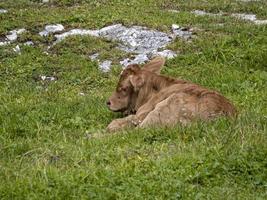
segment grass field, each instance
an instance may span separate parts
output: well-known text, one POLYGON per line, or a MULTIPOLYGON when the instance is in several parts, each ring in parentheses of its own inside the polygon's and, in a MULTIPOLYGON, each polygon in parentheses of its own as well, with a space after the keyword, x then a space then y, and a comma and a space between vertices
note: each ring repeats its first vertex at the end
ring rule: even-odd
POLYGON ((196 9, 216 13, 220 11, 228 13, 255 13, 259 19, 267 19, 267 4, 265 0, 249 2, 230 0, 127 0, 50 0, 50 3, 42 4, 37 0, 0 0, 0 8, 7 9, 8 13, 0 14, 0 37, 15 29, 24 28, 29 31, 22 34, 15 43, 5 46, 0 46, 0 199, 164 199, 267 199, 267 25, 258 25, 226 15, 221 17, 197 16, 189 12, 196 9), (239 117, 235 120, 220 119, 209 123, 198 122, 186 127, 131 130, 109 135, 103 131, 111 120, 120 116, 107 110, 105 103, 115 86, 121 69, 120 65, 115 65, 110 73, 103 73, 98 68, 98 64, 87 57, 92 53, 99 52, 102 59, 109 58, 116 62, 128 54, 114 48, 115 43, 97 38, 86 36, 70 37, 45 52, 47 47, 54 40, 52 36, 45 38, 38 35, 45 25, 60 23, 68 29, 75 28, 95 29, 120 22, 126 26, 140 25, 169 33, 172 24, 197 28, 196 37, 190 42, 176 39, 168 48, 180 53, 177 57, 167 61, 163 74, 192 81, 219 91, 233 101, 239 112, 239 117), (21 55, 12 50, 16 45, 31 39, 35 46, 21 46, 21 55), (57 81, 42 81, 38 79, 42 75, 57 77, 57 81), (100 131, 103 136, 91 139, 90 135, 100 131), (179 13, 168 12, 174 9, 179 10, 179 13))

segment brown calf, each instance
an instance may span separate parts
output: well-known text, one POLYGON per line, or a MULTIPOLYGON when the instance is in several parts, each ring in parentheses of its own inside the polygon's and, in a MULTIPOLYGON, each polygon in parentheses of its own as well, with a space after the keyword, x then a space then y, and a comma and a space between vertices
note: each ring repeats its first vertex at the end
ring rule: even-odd
POLYGON ((129 65, 126 69, 122 71, 116 90, 109 99, 107 103, 109 109, 115 112, 123 112, 127 117, 113 120, 108 127, 108 131, 114 131, 133 126, 141 127, 165 125, 173 125, 179 123, 186 124, 196 119, 206 120, 210 120, 220 116, 236 116, 236 110, 231 102, 219 93, 205 88, 201 86, 182 80, 178 80, 161 75, 160 74, 160 70, 165 63, 165 59, 161 57, 157 57, 141 68, 137 65, 129 65))

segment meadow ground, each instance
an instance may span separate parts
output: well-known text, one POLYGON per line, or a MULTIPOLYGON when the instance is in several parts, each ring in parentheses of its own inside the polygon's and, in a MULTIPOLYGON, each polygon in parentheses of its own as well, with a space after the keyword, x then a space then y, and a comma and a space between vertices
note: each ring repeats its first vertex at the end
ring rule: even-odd
POLYGON ((8 31, 23 27, 29 31, 22 34, 15 43, 5 46, 0 46, 0 199, 267 199, 267 35, 267 25, 258 25, 226 15, 218 17, 193 15, 191 11, 196 9, 216 13, 220 11, 228 13, 254 13, 260 19, 267 19, 267 4, 265 0, 248 2, 231 0, 194 0, 190 1, 174 0, 52 0, 44 5, 35 0, 0 0, 0 7, 9 11, 0 15, 0 35, 4 36, 8 31), (111 120, 120 116, 109 111, 104 104, 115 86, 121 69, 120 65, 115 64, 110 73, 103 73, 98 68, 98 64, 88 59, 90 54, 97 52, 101 53, 101 59, 110 58, 116 63, 127 54, 115 48, 116 43, 88 36, 70 37, 54 46, 45 54, 46 48, 54 39, 52 36, 45 38, 38 35, 45 25, 60 23, 67 28, 81 28, 94 29, 117 23, 121 23, 127 26, 140 25, 168 33, 172 24, 197 28, 196 37, 190 42, 177 39, 167 47, 179 53, 177 57, 167 61, 163 74, 188 80, 218 90, 234 102, 239 111, 239 117, 235 120, 220 119, 209 123, 198 122, 186 127, 181 127, 135 130, 130 130, 112 135, 107 135, 102 131, 103 137, 91 138, 91 134, 104 129, 111 120), (30 40, 34 42, 35 46, 21 46, 21 55, 12 50, 17 44, 30 40), (40 81, 41 75, 58 77, 56 81, 40 81), (173 9, 181 11, 178 13, 168 11, 173 9))

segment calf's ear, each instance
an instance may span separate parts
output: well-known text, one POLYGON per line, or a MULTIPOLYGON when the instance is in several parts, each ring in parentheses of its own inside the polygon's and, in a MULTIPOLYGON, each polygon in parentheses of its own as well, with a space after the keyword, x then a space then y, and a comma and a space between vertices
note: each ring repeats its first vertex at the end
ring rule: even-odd
POLYGON ((127 68, 129 70, 134 72, 140 70, 140 68, 138 64, 130 64, 132 65, 128 65, 127 68))
POLYGON ((165 62, 165 58, 163 57, 157 56, 159 57, 156 57, 153 59, 148 63, 143 66, 143 69, 148 71, 153 72, 157 74, 160 74, 161 68, 164 66, 165 62))
POLYGON ((135 91, 137 91, 143 86, 144 82, 144 78, 140 75, 131 75, 130 78, 130 82, 134 88, 135 91))

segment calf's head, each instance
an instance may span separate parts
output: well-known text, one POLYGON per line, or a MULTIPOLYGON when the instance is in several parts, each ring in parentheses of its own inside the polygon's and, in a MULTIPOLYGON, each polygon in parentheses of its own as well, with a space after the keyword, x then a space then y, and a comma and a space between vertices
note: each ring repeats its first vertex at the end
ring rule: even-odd
POLYGON ((139 89, 143 86, 145 81, 145 80, 150 77, 146 77, 147 75, 147 71, 154 73, 159 74, 160 72, 161 67, 165 64, 165 59, 161 57, 156 57, 148 63, 144 65, 145 66, 141 69, 137 64, 130 65, 125 68, 122 72, 119 79, 116 89, 108 100, 106 105, 110 108, 109 109, 115 112, 124 112, 125 114, 129 114, 133 112, 135 107, 136 101, 138 97, 138 93, 139 89))

